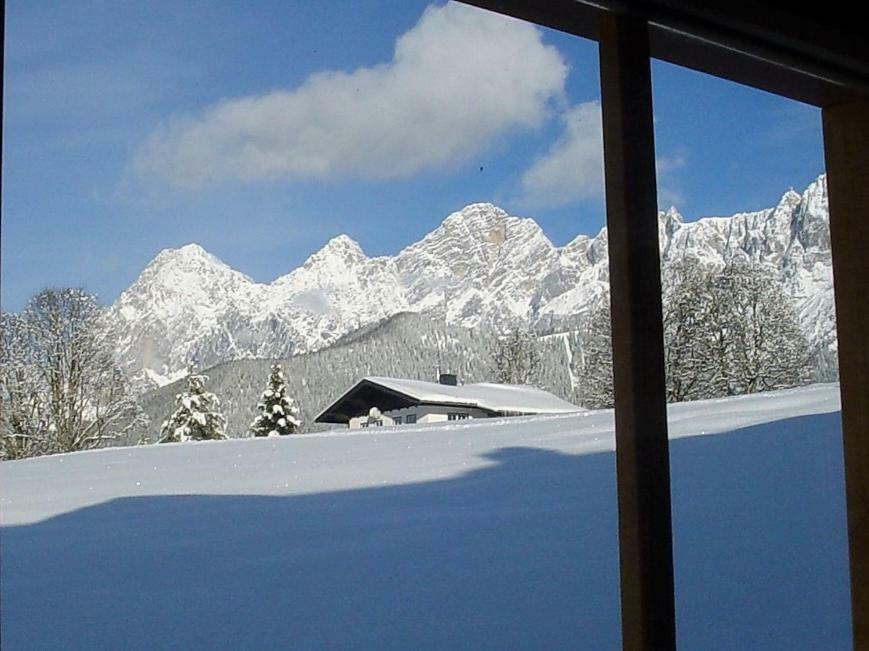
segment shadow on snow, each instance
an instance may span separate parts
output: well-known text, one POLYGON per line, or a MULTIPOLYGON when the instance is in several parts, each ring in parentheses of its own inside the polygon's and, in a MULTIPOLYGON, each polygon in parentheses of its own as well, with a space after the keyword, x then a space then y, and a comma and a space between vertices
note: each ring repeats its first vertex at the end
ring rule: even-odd
MULTIPOLYGON (((561 648, 614 649, 620 647, 616 502, 613 453, 576 456, 529 448, 504 448, 487 456, 495 464, 448 480, 300 496, 162 496, 122 498, 29 525, 2 528, 2 640, 4 649, 31 648, 561 648)), ((679 646, 683 649, 849 649, 850 631, 839 415, 835 414, 791 419, 720 435, 671 441, 679 646)))

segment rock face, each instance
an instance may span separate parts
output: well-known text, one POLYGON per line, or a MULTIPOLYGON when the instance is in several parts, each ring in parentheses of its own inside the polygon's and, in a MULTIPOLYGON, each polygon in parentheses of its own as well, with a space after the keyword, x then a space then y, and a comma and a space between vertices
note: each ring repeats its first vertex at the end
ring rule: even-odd
POLYGON ((723 266, 727 260, 739 259, 768 264, 779 271, 788 290, 796 301, 800 315, 800 322, 810 342, 835 347, 835 317, 826 176, 821 176, 800 195, 792 190, 787 191, 774 208, 722 218, 707 218, 684 224, 673 210, 663 216, 661 229, 662 257, 665 261, 685 256, 694 257, 713 265, 723 266))
MULTIPOLYGON (((195 244, 161 252, 111 307, 107 316, 120 334, 119 356, 129 372, 142 383, 165 384, 191 366, 202 368, 231 359, 289 356, 326 347, 349 332, 401 312, 446 311, 448 321, 470 327, 484 322, 499 327, 520 324, 550 331, 576 321, 608 288, 606 228, 593 238, 582 234, 563 247, 555 247, 532 219, 513 217, 492 204, 472 204, 448 216, 438 228, 392 257, 368 258, 357 243, 343 234, 331 240, 300 267, 268 284, 261 284, 232 269, 195 244)), ((675 208, 658 215, 662 262, 688 256, 719 267, 732 258, 767 263, 777 269, 798 304, 803 327, 812 342, 835 346, 835 332, 826 179, 822 175, 801 194, 788 190, 775 208, 685 223, 675 208)))

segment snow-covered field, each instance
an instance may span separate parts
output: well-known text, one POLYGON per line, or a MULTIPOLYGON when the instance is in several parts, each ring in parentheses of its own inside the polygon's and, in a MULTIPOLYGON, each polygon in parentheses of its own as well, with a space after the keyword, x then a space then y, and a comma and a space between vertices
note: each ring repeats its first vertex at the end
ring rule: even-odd
MULTIPOLYGON (((618 565, 612 411, 300 436, 111 449, 0 464, 0 630, 3 649, 192 648, 370 648, 613 649, 619 647, 618 565)), ((756 396, 676 405, 670 409, 678 636, 680 649, 850 649, 850 626, 838 390, 833 384, 756 396)))

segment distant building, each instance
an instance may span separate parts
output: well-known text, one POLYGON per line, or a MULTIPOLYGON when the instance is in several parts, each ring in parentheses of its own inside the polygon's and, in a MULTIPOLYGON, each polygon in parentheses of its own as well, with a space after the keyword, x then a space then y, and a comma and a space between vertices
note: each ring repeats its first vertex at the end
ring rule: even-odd
POLYGON ((569 413, 583 410, 547 392, 527 385, 515 385, 484 383, 458 385, 454 375, 442 375, 440 383, 381 377, 366 377, 359 381, 315 418, 315 422, 347 424, 351 429, 363 427, 424 423, 432 423, 504 416, 569 413))

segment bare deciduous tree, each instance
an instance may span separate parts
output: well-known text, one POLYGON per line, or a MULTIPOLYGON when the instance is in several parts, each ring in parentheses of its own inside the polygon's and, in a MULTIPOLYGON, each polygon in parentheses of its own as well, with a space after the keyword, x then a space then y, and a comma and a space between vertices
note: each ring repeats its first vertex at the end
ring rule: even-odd
POLYGON ((0 319, 0 434, 0 458, 9 459, 23 458, 40 454, 44 443, 38 434, 46 430, 48 424, 44 421, 43 399, 37 390, 36 371, 31 358, 31 347, 28 343, 26 329, 22 318, 14 314, 1 314, 0 319))
POLYGON ((710 342, 708 320, 714 313, 707 285, 707 280, 701 268, 696 262, 681 260, 665 267, 663 278, 663 320, 665 347, 665 365, 667 376, 667 397, 669 402, 678 402, 710 396, 709 377, 715 372, 710 345, 717 348, 721 341, 710 342))
MULTIPOLYGON (((705 267, 695 261, 685 260, 667 266, 664 276, 663 318, 668 401, 672 402, 751 393, 800 385, 809 381, 813 360, 807 342, 800 329, 793 303, 771 270, 761 265, 734 262, 723 269, 705 267)), ((577 399, 583 406, 595 408, 613 406, 611 334, 609 300, 603 300, 593 309, 581 328, 576 370, 578 378, 577 399)))
POLYGON ((89 449, 121 437, 141 422, 144 416, 114 360, 112 336, 102 321, 100 308, 93 296, 82 289, 45 289, 32 298, 20 316, 15 318, 15 328, 4 328, 4 353, 15 359, 11 373, 4 372, 4 399, 8 401, 10 418, 4 413, 4 440, 30 437, 35 453, 68 452, 89 449))
POLYGON ((805 337, 801 331, 793 303, 771 270, 762 265, 740 262, 731 263, 723 269, 702 268, 697 262, 682 261, 665 270, 664 322, 669 400, 674 401, 728 395, 737 395, 800 385, 808 381, 811 371, 811 355, 805 337))

